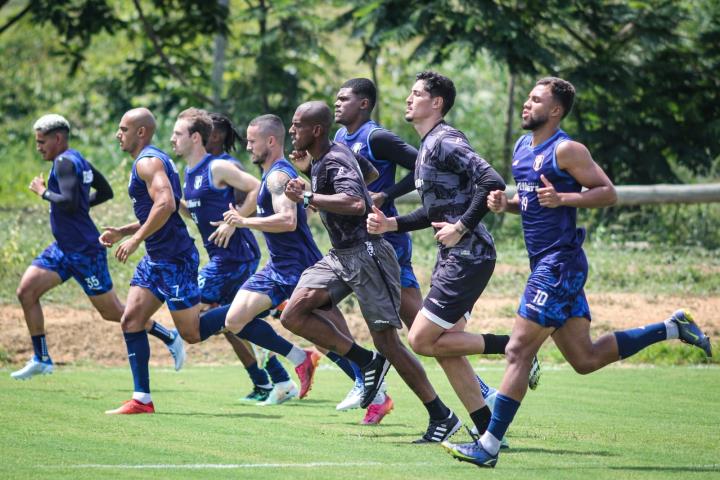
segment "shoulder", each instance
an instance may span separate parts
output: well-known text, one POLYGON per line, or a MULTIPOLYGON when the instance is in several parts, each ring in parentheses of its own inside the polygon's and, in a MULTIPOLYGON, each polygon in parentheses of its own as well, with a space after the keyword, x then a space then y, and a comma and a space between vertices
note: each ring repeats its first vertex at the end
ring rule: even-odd
POLYGON ((144 179, 154 176, 156 174, 165 173, 165 162, 161 158, 153 156, 144 156, 137 159, 135 163, 135 169, 140 177, 144 179))
POLYGON ((275 170, 268 175, 266 179, 266 184, 269 191, 274 194, 279 194, 283 193, 287 182, 291 179, 290 175, 286 172, 278 169, 279 170, 275 170))
POLYGON ((571 159, 572 158, 589 156, 589 151, 585 145, 579 142, 572 140, 565 140, 560 142, 557 146, 555 151, 558 159, 563 158, 571 159))

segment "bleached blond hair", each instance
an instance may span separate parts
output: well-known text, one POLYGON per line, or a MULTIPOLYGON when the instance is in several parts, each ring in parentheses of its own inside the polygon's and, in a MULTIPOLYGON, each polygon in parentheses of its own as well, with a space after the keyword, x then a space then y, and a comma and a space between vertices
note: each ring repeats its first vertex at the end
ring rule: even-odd
POLYGON ((33 125, 33 129, 44 134, 57 130, 64 130, 69 133, 70 129, 70 124, 63 116, 56 114, 47 114, 40 117, 33 125))

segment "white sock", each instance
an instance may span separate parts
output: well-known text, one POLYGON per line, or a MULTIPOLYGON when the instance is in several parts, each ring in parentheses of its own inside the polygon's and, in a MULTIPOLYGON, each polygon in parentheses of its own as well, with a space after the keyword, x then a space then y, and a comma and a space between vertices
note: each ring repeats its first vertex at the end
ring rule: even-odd
POLYGON ((480 442, 482 446, 486 451, 492 455, 497 455, 499 451, 501 442, 493 435, 487 430, 480 438, 480 442))
POLYGON ((667 339, 679 339, 679 333, 677 324, 671 319, 664 320, 666 331, 667 339))
POLYGON ((150 393, 140 392, 133 392, 132 399, 133 399, 140 402, 144 404, 148 404, 152 402, 150 393))
POLYGON ((295 367, 296 367, 303 363, 306 359, 307 355, 305 351, 295 346, 293 346, 291 350, 288 354, 286 358, 293 363, 295 367))

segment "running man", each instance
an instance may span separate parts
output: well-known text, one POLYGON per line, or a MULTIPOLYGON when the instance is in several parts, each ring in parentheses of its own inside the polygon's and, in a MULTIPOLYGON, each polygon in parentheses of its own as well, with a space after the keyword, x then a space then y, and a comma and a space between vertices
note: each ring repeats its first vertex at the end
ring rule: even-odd
POLYGON ((467 410, 477 430, 482 434, 491 420, 491 410, 485 403, 483 391, 487 394, 488 387, 477 377, 466 355, 477 354, 504 354, 509 339, 508 335, 472 334, 464 331, 474 305, 484 290, 494 270, 496 254, 492 237, 480 221, 487 212, 486 200, 489 191, 506 188, 503 180, 492 167, 473 150, 463 133, 444 122, 444 117, 454 104, 456 93, 453 81, 431 70, 418 74, 407 100, 406 120, 412 122, 422 141, 414 176, 422 206, 408 215, 387 217, 386 213, 375 207, 368 217, 369 233, 405 232, 433 227, 438 245, 437 259, 433 270, 430 290, 410 327, 408 341, 416 353, 437 358, 453 388, 467 410))
POLYGON ((284 192, 292 201, 318 209, 334 248, 319 261, 304 272, 281 318, 284 325, 293 332, 356 363, 362 370, 364 388, 361 407, 365 408, 372 402, 391 363, 424 404, 430 416, 428 431, 418 442, 440 441, 455 433, 460 426, 460 420, 438 397, 419 362, 406 348, 400 340, 396 330, 402 326, 399 317, 400 283, 400 269, 394 250, 384 239, 367 232, 366 221, 372 202, 357 161, 352 151, 345 146, 328 140, 328 134, 332 121, 332 115, 326 103, 317 101, 300 104, 295 113, 290 131, 295 151, 307 151, 312 158, 311 177, 311 191, 305 190, 305 183, 299 179, 289 181, 284 192), (336 305, 350 293, 355 293, 374 342, 380 353, 362 348, 315 311, 336 305))
MULTIPOLYGON (((46 185, 42 176, 34 177, 29 188, 40 197, 50 203, 50 224, 55 241, 38 256, 24 274, 17 291, 32 340, 34 355, 23 368, 10 374, 14 378, 20 380, 28 379, 35 375, 53 373, 54 366, 47 347, 43 312, 39 301, 43 294, 72 277, 79 283, 95 308, 106 321, 120 322, 124 307, 114 291, 108 267, 106 250, 98 241, 99 233, 89 214, 89 209, 112 198, 113 192, 108 182, 77 150, 69 148, 70 123, 63 117, 56 114, 49 114, 38 119, 34 125, 36 146, 45 161, 54 162, 46 185)), ((175 358, 176 371, 180 369, 184 360, 184 348, 180 336, 149 319, 147 326, 149 333, 163 340, 175 358)))
POLYGON ((498 459, 499 443, 513 419, 526 392, 528 374, 532 359, 546 339, 551 336, 565 358, 579 374, 587 374, 632 355, 656 342, 676 338, 703 349, 707 356, 711 356, 710 340, 701 332, 688 312, 678 310, 664 321, 637 328, 606 334, 593 342, 590 336, 590 313, 584 290, 589 265, 582 247, 586 230, 576 227, 576 208, 599 208, 613 205, 617 201, 614 186, 603 170, 597 165, 584 145, 572 139, 558 127, 573 105, 575 90, 572 84, 560 78, 548 77, 537 81, 522 108, 522 128, 531 131, 516 142, 512 162, 512 171, 517 187, 517 193, 511 200, 500 190, 491 191, 487 201, 488 208, 494 212, 508 212, 521 215, 525 241, 529 256, 531 272, 521 299, 511 336, 506 352, 508 364, 498 393, 489 427, 479 440, 473 443, 453 445, 446 441, 443 445, 454 458, 483 467, 495 467, 498 459))

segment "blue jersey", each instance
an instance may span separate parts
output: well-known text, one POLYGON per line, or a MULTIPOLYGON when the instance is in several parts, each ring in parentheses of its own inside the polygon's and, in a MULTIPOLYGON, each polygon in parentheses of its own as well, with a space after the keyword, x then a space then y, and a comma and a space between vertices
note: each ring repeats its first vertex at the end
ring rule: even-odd
POLYGON ((171 159, 164 152, 152 145, 148 145, 140 153, 133 163, 128 188, 128 193, 133 203, 133 209, 136 217, 141 225, 145 223, 154 203, 149 194, 146 184, 138 175, 136 169, 137 162, 142 158, 153 157, 160 159, 163 163, 166 174, 170 182, 177 207, 162 227, 145 239, 146 252, 152 260, 161 259, 171 259, 193 247, 194 243, 188 232, 185 224, 179 214, 178 210, 182 193, 178 171, 171 159))
POLYGON ((532 134, 527 134, 521 137, 516 144, 513 156, 512 171, 520 201, 520 210, 526 246, 531 259, 551 251, 576 249, 581 247, 585 236, 585 230, 576 228, 576 208, 562 206, 555 208, 541 207, 538 201, 536 190, 545 186, 539 176, 544 175, 554 186, 558 192, 580 192, 582 187, 573 177, 559 168, 557 164, 556 153, 557 145, 571 139, 564 131, 558 130, 554 135, 540 145, 532 147, 532 134))
POLYGON ((50 204, 50 222, 52 232, 61 250, 65 252, 79 252, 103 249, 98 240, 99 234, 97 229, 89 215, 90 203, 90 190, 93 179, 93 173, 89 164, 78 151, 69 148, 55 159, 48 179, 47 188, 53 193, 61 194, 55 170, 57 162, 72 162, 78 181, 78 209, 72 212, 67 212, 50 204))
POLYGON ((217 158, 208 153, 197 165, 186 170, 183 188, 184 197, 192 218, 197 225, 202 237, 204 246, 210 258, 219 263, 233 262, 231 263, 246 262, 259 259, 260 255, 258 244, 250 230, 246 228, 239 228, 233 234, 227 247, 223 249, 208 239, 217 228, 209 222, 222 221, 224 212, 228 210, 228 204, 235 204, 234 189, 228 186, 220 188, 214 187, 211 169, 212 164, 217 158))
MULTIPOLYGON (((277 270, 288 274, 288 283, 296 283, 302 271, 317 262, 322 256, 313 238, 307 222, 305 209, 298 203, 296 209, 296 229, 291 232, 274 233, 263 232, 267 245, 270 257, 270 262, 277 270)), ((263 174, 261 185, 257 200, 257 216, 262 217, 267 217, 275 214, 272 203, 272 195, 267 186, 267 178, 272 172, 280 171, 292 178, 299 177, 292 165, 286 159, 280 159, 274 163, 268 171, 263 174)))
MULTIPOLYGON (((374 131, 382 128, 378 124, 371 120, 369 120, 360 127, 357 131, 350 135, 345 127, 340 128, 335 134, 334 141, 344 144, 351 149, 354 153, 362 155, 371 162, 378 172, 378 178, 368 185, 369 192, 382 192, 391 186, 395 184, 396 163, 386 159, 379 159, 375 157, 370 147, 369 142, 370 136, 374 131)), ((393 201, 386 201, 381 210, 389 217, 399 216, 393 201)))

